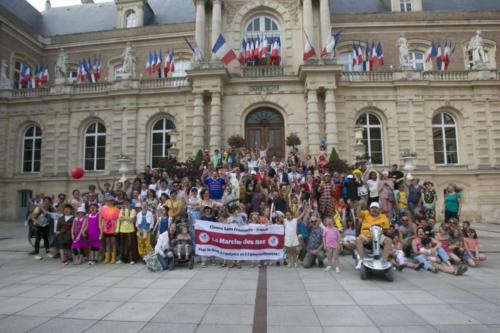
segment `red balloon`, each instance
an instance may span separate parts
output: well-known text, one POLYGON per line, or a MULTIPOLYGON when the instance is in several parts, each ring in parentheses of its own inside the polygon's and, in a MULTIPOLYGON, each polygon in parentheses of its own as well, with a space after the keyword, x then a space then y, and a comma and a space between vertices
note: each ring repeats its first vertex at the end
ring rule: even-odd
POLYGON ((75 179, 79 179, 83 177, 84 175, 84 170, 82 168, 78 167, 73 167, 71 170, 71 176, 75 179))

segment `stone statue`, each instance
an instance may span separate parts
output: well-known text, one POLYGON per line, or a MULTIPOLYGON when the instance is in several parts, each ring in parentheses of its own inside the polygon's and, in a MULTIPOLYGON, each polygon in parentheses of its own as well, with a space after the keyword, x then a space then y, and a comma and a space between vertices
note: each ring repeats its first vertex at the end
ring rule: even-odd
POLYGON ((471 39, 468 46, 468 51, 471 52, 472 56, 472 60, 475 68, 480 67, 485 65, 487 61, 485 56, 484 47, 484 42, 483 40, 481 31, 478 30, 475 36, 471 38, 471 39))
POLYGON ((8 65, 6 60, 4 59, 1 60, 0 76, 0 80, 3 81, 8 80, 7 69, 8 69, 8 65))
POLYGON ((122 69, 124 74, 128 74, 131 76, 135 76, 136 66, 136 57, 135 52, 132 47, 130 42, 127 42, 127 45, 122 55, 123 61, 122 69))
POLYGON ((396 47, 398 48, 399 52, 399 57, 400 67, 401 69, 408 68, 412 68, 411 64, 409 60, 409 45, 404 33, 402 31, 399 38, 396 43, 396 47))
POLYGON ((55 65, 55 76, 56 84, 61 84, 66 82, 67 76, 67 68, 68 56, 62 47, 61 49, 55 65))

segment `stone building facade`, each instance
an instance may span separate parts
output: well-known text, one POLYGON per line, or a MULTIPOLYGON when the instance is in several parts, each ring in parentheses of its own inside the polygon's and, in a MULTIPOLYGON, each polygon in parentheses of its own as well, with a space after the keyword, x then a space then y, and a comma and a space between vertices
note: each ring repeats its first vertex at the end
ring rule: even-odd
POLYGON ((214 149, 227 146, 227 139, 235 133, 244 136, 249 146, 270 143, 272 152, 280 157, 286 154, 285 137, 295 131, 302 140, 302 154, 318 154, 321 139, 329 148, 335 147, 343 159, 354 161, 355 126, 365 127, 365 142, 373 163, 382 169, 400 161, 404 151, 417 152, 415 176, 432 180, 439 192, 450 182, 457 183, 464 191, 464 215, 477 221, 492 221, 500 217, 500 199, 495 188, 500 185, 500 76, 497 70, 498 44, 500 40, 500 0, 476 1, 471 5, 435 0, 273 0, 242 1, 238 0, 122 0, 95 4, 90 1, 78 6, 50 8, 39 14, 23 0, 17 1, 0 0, 0 60, 5 60, 5 76, 0 84, 0 172, 0 219, 10 220, 23 216, 27 197, 35 193, 69 192, 75 188, 84 189, 97 178, 104 180, 118 175, 120 153, 131 159, 128 168, 131 175, 167 154, 169 149, 182 159, 190 157, 203 148, 214 149), (237 53, 247 34, 268 34, 281 38, 281 65, 243 66, 236 61, 226 67, 210 55, 213 43, 220 32, 237 53), (374 41, 381 42, 386 64, 366 73, 352 66, 352 44, 360 44, 363 49, 374 41), (145 69, 149 51, 174 49, 178 73, 166 80, 147 75, 145 69), (50 82, 41 88, 19 89, 17 81, 20 63, 49 65, 50 82), (97 56, 103 60, 102 79, 96 84, 72 82, 79 59, 97 56), (455 49, 448 72, 437 72, 434 64, 423 59, 432 42, 451 41, 455 49), (302 60, 306 33, 319 55, 331 31, 342 32, 335 59, 302 60), (472 63, 468 45, 477 30, 481 30, 486 56, 485 65, 479 68, 472 63), (123 51, 129 41, 136 55, 136 74, 128 77, 121 73, 123 51), (62 47, 68 55, 67 78, 64 83, 55 84, 54 68, 62 47), (411 68, 400 68, 398 50, 395 45, 402 31, 409 44, 411 68), (201 62, 195 61, 184 38, 198 45, 204 55, 201 62), (86 176, 78 181, 68 177, 72 166, 85 166, 86 176))

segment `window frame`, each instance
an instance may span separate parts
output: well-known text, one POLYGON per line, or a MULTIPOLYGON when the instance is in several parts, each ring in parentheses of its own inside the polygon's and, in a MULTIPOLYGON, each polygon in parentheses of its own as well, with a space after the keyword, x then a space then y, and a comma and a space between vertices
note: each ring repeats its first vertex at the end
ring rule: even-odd
POLYGON ((170 78, 185 78, 187 75, 186 70, 188 70, 192 69, 193 64, 190 60, 186 59, 179 59, 174 61, 175 70, 174 72, 170 72, 171 74, 170 78), (182 68, 181 64, 189 64, 189 66, 184 68, 182 68))
POLYGON ((168 157, 168 149, 173 146, 171 141, 172 137, 171 134, 176 131, 176 126, 174 120, 169 117, 162 117, 153 121, 150 127, 150 157, 149 161, 152 168, 158 168, 153 162, 154 158, 164 158, 168 157), (162 134, 161 148, 162 146, 162 156, 158 156, 154 155, 154 134, 162 134), (161 120, 163 123, 161 130, 155 130, 154 128, 161 120), (165 142, 168 135, 170 143, 166 144, 165 142), (167 124, 170 122, 172 124, 172 128, 168 128, 167 124))
POLYGON ((263 34, 268 37, 281 37, 281 29, 280 24, 276 18, 270 15, 260 14, 261 15, 256 15, 247 20, 244 27, 243 32, 244 36, 251 38, 259 37, 263 34), (249 32, 248 29, 251 24, 253 24, 256 19, 259 19, 259 31, 253 31, 249 32), (265 23, 268 18, 271 22, 271 30, 266 30, 265 23), (277 30, 273 30, 273 23, 277 26, 277 30))
POLYGON ((385 155, 384 148, 385 150, 384 139, 384 131, 383 122, 381 118, 374 112, 367 111, 358 115, 355 122, 356 126, 361 126, 366 132, 366 140, 364 138, 363 141, 366 141, 366 152, 370 158, 371 163, 375 165, 384 165, 385 161, 385 155), (371 136, 370 129, 380 129, 381 153, 381 163, 376 163, 372 161, 372 151, 371 136), (379 122, 378 126, 370 124, 370 115, 374 116, 379 122), (359 124, 361 117, 366 117, 366 124, 359 124))
POLYGON ((412 4, 412 0, 400 0, 400 11, 403 12, 411 12, 413 11, 412 4))
POLYGON ((43 132, 40 127, 41 126, 35 125, 31 125, 23 131, 22 141, 21 160, 21 174, 29 174, 40 173, 41 167, 41 160, 42 162, 41 154, 43 139, 43 132), (26 145, 26 141, 31 141, 32 147, 31 155, 30 160, 31 170, 26 171, 24 167, 26 161, 25 158, 26 145), (39 164, 39 169, 35 171, 35 166, 36 158, 35 160, 36 146, 36 142, 40 140, 40 159, 38 160, 39 164), (27 132, 33 128, 33 136, 27 136, 27 132), (37 135, 37 130, 39 131, 39 135, 37 135))
POLYGON ((131 9, 130 9, 126 11, 124 15, 124 28, 128 29, 130 28, 134 28, 138 27, 138 25, 137 14, 135 10, 131 9), (134 15, 134 19, 133 23, 135 23, 131 26, 129 26, 129 16, 133 14, 134 15))
POLYGON ((85 126, 83 134, 83 167, 85 171, 102 171, 106 170, 106 141, 107 129, 104 123, 96 120, 91 122, 85 126), (86 161, 91 159, 87 157, 87 138, 92 137, 94 138, 93 153, 94 153, 93 160, 93 168, 89 169, 86 166, 86 161), (98 137, 104 137, 104 156, 101 158, 98 157, 98 137), (97 161, 101 159, 104 161, 103 167, 98 169, 97 166, 97 161), (92 133, 88 133, 89 127, 95 124, 95 131, 92 133), (99 125, 104 126, 104 132, 99 132, 99 125))
POLYGON ((426 69, 426 53, 418 50, 411 50, 409 53, 409 60, 412 66, 413 70, 421 71, 425 71, 426 69), (422 66, 422 68, 421 69, 417 68, 416 69, 417 59, 414 58, 416 54, 421 54, 422 56, 421 62, 422 66))
POLYGON ((460 151, 458 135, 458 123, 456 117, 449 112, 443 111, 434 115, 431 120, 432 130, 433 134, 435 128, 440 129, 442 137, 443 150, 439 153, 443 153, 443 159, 444 163, 437 163, 435 155, 436 153, 436 148, 434 144, 434 134, 432 137, 433 145, 433 149, 434 163, 439 166, 458 165, 460 164, 460 151), (455 137, 454 137, 456 148, 456 157, 457 163, 452 163, 448 162, 448 152, 447 148, 446 143, 449 139, 446 134, 446 128, 454 128, 455 137), (453 120, 453 124, 445 124, 444 116, 447 115, 453 120), (439 115, 441 123, 439 124, 434 124, 434 119, 439 115))

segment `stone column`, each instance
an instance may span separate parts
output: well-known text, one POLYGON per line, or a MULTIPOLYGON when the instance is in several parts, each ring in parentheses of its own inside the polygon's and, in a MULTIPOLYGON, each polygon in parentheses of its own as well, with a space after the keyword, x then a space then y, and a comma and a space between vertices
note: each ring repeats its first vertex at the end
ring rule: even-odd
POLYGON ((309 147, 308 152, 310 154, 318 154, 319 152, 320 137, 319 118, 319 114, 317 94, 316 90, 308 90, 307 95, 307 123, 308 143, 309 147))
POLYGON ((216 149, 220 149, 222 144, 222 121, 221 98, 221 94, 218 92, 213 92, 212 94, 210 114, 210 151, 212 152, 216 149))
MULTIPOLYGON (((221 32, 222 14, 222 0, 212 0, 213 5, 212 8, 212 42, 210 46, 210 48, 212 48, 221 32)), ((216 58, 215 54, 212 54, 212 59, 216 59, 216 58)))
POLYGON ((320 49, 323 49, 327 42, 328 38, 331 33, 331 26, 330 15, 329 0, 320 0, 320 16, 321 38, 321 42, 320 49))
POLYGON ((203 95, 200 93, 195 93, 194 98, 194 104, 193 123, 192 127, 193 131, 192 136, 192 150, 194 156, 200 148, 201 150, 204 145, 204 108, 203 95))
POLYGON ((334 89, 327 89, 325 92, 325 122, 326 142, 329 149, 332 147, 336 147, 337 151, 338 141, 337 118, 336 114, 337 110, 336 110, 334 89))
POLYGON ((198 47, 203 55, 205 52, 205 22, 206 18, 205 9, 205 0, 196 0, 196 10, 195 33, 195 39, 198 47))
MULTIPOLYGON (((312 0, 303 0, 303 28, 308 37, 312 44, 313 42, 314 44, 313 23, 313 15, 312 0)), ((305 36, 304 38, 304 45, 305 43, 305 36)))

